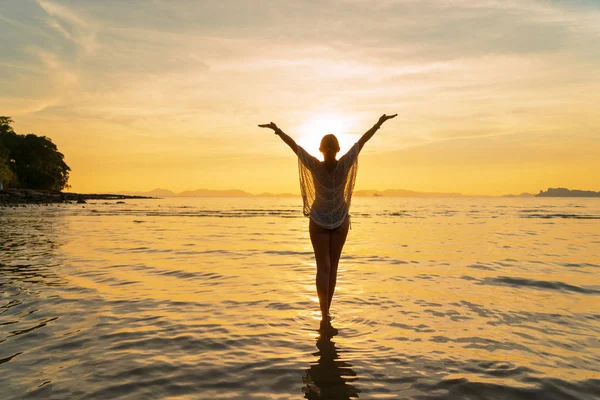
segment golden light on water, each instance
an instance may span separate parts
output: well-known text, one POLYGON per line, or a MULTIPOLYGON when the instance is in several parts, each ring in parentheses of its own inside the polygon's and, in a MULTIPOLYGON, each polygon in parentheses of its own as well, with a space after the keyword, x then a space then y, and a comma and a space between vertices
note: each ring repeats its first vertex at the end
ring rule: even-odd
MULTIPOLYGON (((88 204, 6 209, 0 214, 1 283, 7 288, 4 320, 12 323, 0 327, 5 354, 18 354, 2 364, 12 377, 3 392, 28 393, 48 381, 69 393, 79 391, 127 393, 164 386, 164 381, 185 382, 191 374, 204 398, 239 397, 241 391, 261 390, 261 397, 281 398, 281 392, 297 393, 306 385, 301 378, 334 383, 332 391, 353 387, 370 393, 381 391, 429 392, 453 377, 489 391, 540 391, 538 398, 552 398, 552 386, 542 390, 539 381, 567 382, 575 397, 590 390, 590 376, 597 376, 597 361, 589 346, 597 337, 597 251, 599 203, 594 199, 495 198, 411 199, 382 196, 353 198, 353 221, 339 266, 331 313, 338 334, 327 343, 318 332, 320 313, 315 284, 315 265, 305 217, 288 218, 284 212, 298 207, 298 198, 198 198, 130 199, 123 204, 92 200, 88 204), (231 385, 215 388, 215 367, 231 378, 231 385), (345 376, 361 378, 344 386, 336 383, 345 376), (62 357, 48 357, 49 349, 61 349, 62 357), (65 358, 71 360, 67 371, 62 373, 65 358), (43 332, 43 344, 32 346, 43 332)), ((180 395, 180 388, 164 387, 164 397, 180 395)))
POLYGON ((314 156, 322 159, 322 155, 319 150, 320 141, 325 134, 334 134, 338 139, 340 146, 340 150, 338 157, 346 153, 358 139, 360 137, 349 132, 355 132, 357 128, 356 119, 347 114, 333 112, 329 113, 314 114, 310 117, 293 131, 297 136, 296 142, 314 156))

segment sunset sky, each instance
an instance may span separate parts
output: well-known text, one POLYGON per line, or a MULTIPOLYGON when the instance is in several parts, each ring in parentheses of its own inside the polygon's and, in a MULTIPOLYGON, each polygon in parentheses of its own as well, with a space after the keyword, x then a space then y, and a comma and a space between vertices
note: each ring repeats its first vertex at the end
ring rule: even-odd
POLYGON ((344 151, 384 113, 399 115, 386 123, 361 153, 356 189, 407 189, 421 191, 455 191, 470 194, 498 194, 532 192, 556 186, 600 191, 600 1, 459 0, 351 1, 189 1, 3 0, 0 7, 0 115, 13 117, 15 132, 49 136, 58 146, 71 169, 72 192, 103 192, 165 188, 177 191, 193 189, 240 189, 252 192, 299 192, 297 161, 288 147, 270 131, 256 126, 273 121, 316 156, 320 137, 327 133, 338 134, 344 151))

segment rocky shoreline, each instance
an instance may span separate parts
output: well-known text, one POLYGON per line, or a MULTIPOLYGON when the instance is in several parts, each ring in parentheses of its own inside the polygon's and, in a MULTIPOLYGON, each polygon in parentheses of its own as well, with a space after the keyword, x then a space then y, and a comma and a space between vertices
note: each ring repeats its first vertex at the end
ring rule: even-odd
POLYGON ((117 194, 82 194, 66 192, 41 190, 21 189, 5 189, 0 191, 0 207, 7 206, 34 204, 78 203, 84 203, 89 200, 114 200, 137 199, 152 199, 155 197, 125 195, 117 194))

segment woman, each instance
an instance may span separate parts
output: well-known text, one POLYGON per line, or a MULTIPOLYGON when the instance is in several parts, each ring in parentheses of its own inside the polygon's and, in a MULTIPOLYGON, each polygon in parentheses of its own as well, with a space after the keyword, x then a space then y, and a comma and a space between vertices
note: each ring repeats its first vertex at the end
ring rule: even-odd
POLYGON ((338 264, 347 235, 350 223, 349 208, 357 170, 358 155, 363 146, 387 120, 397 116, 383 114, 372 128, 368 130, 350 150, 337 161, 336 156, 340 149, 337 138, 330 133, 322 138, 319 149, 324 157, 323 163, 309 154, 290 137, 273 123, 257 125, 260 127, 272 129, 298 156, 304 215, 310 218, 309 230, 317 265, 316 284, 322 317, 321 328, 336 331, 331 325, 329 311, 336 284, 338 264))

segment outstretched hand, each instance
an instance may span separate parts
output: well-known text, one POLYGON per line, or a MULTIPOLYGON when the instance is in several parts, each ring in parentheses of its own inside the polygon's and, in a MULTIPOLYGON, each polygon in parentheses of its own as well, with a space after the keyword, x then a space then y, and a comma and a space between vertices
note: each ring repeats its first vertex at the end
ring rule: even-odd
POLYGON ((378 123, 379 127, 380 126, 386 121, 389 119, 395 118, 398 114, 388 115, 384 114, 379 118, 378 123))
POLYGON ((275 131, 277 131, 279 129, 275 123, 271 122, 267 124, 260 124, 257 126, 264 128, 269 128, 275 131))

